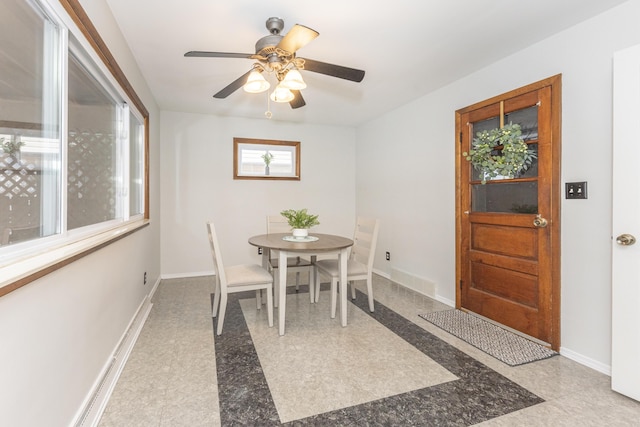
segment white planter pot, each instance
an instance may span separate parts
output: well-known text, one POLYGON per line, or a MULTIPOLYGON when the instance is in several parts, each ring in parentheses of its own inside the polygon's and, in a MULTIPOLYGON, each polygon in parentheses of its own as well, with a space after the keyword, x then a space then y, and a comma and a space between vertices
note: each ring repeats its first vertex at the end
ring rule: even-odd
POLYGON ((296 237, 307 237, 308 235, 308 229, 293 229, 293 236, 296 237))

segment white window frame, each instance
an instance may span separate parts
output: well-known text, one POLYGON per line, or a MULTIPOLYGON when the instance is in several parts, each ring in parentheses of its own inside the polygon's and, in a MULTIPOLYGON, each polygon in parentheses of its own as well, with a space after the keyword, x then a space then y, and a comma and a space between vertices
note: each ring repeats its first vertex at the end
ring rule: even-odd
POLYGON ((61 29, 58 46, 58 63, 50 66, 60 70, 58 94, 61 104, 60 124, 61 148, 61 177, 59 181, 60 215, 59 224, 51 225, 57 228, 58 233, 50 236, 0 247, 0 297, 28 283, 76 260, 149 224, 148 203, 148 113, 108 50, 101 48, 104 44, 92 23, 88 20, 78 0, 31 0, 61 29), (78 58, 117 102, 120 120, 118 134, 116 175, 119 180, 118 198, 116 219, 86 226, 70 231, 66 230, 67 141, 68 127, 67 107, 68 57, 69 49, 79 49, 78 58), (140 189, 142 210, 141 214, 129 215, 128 187, 131 181, 129 177, 129 127, 124 125, 128 124, 130 112, 138 119, 144 128, 141 164, 142 164, 140 189), (68 33, 72 33, 79 46, 70 46, 68 33), (75 23, 82 22, 82 29, 75 23))

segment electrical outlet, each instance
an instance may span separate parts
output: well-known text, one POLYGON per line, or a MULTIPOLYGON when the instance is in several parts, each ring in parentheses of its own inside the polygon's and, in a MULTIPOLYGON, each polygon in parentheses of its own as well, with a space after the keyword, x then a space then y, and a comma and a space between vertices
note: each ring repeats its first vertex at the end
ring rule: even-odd
POLYGON ((147 272, 144 272, 143 280, 143 284, 146 285, 147 281, 147 272))
POLYGON ((263 249, 262 247, 258 247, 258 254, 261 255, 263 254, 263 249))
POLYGON ((388 261, 390 261, 390 252, 387 251, 385 254, 387 262, 388 261))

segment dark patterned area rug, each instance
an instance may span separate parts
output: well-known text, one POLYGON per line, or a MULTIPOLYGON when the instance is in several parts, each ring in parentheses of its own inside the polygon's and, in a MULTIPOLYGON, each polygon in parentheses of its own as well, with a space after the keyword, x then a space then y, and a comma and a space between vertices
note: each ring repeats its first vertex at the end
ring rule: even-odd
POLYGON ((557 352, 475 316, 456 309, 454 309, 418 315, 419 316, 449 333, 461 339, 510 366, 516 366, 552 357, 558 354, 557 352))

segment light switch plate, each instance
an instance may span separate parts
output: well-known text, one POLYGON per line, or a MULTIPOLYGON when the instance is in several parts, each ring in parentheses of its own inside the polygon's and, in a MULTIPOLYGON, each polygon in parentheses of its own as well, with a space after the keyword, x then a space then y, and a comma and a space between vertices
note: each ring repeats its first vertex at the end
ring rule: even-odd
POLYGON ((571 182, 565 183, 565 199, 587 199, 587 182, 585 181, 583 182, 571 182))

